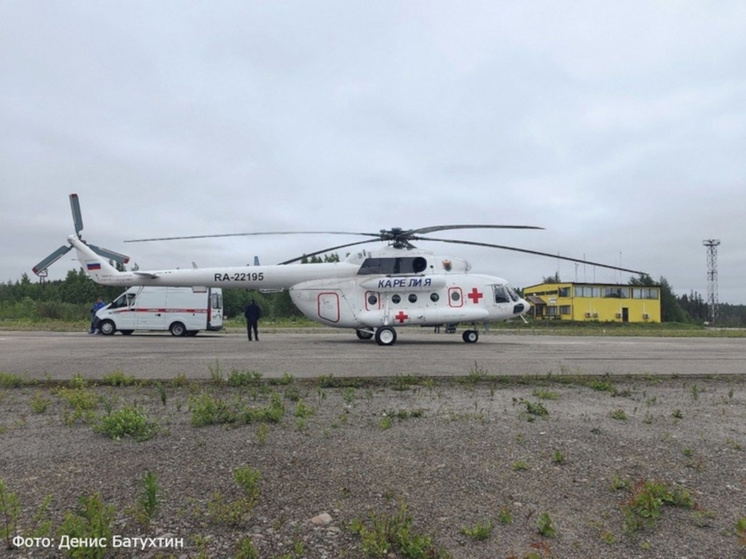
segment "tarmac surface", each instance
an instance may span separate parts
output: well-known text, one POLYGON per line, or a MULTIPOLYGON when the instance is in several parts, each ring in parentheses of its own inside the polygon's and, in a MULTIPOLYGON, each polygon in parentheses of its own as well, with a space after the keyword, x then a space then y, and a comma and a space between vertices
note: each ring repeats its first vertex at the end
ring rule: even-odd
POLYGON ((352 330, 319 329, 304 331, 261 331, 261 342, 248 342, 244 333, 201 333, 195 337, 175 338, 167 334, 136 333, 130 336, 107 336, 78 333, 0 331, 0 373, 16 374, 39 380, 69 380, 75 373, 91 379, 101 378, 113 372, 121 372, 139 379, 171 379, 180 375, 189 379, 209 379, 218 367, 226 377, 232 370, 261 373, 265 379, 289 374, 298 379, 332 375, 338 377, 393 377, 403 375, 432 376, 465 376, 475 371, 493 375, 627 374, 642 375, 729 375, 746 373, 746 338, 685 338, 519 335, 498 331, 481 333, 477 344, 464 344, 460 334, 435 333, 424 329, 401 329, 396 345, 382 348, 373 341, 359 341, 352 330))

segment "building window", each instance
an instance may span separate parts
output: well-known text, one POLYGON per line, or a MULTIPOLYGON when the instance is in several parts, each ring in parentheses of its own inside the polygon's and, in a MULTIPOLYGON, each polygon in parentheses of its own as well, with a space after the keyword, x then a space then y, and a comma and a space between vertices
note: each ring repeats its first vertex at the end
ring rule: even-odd
POLYGON ((632 291, 632 297, 635 299, 658 299, 658 288, 634 288, 632 291))
POLYGON ((588 298, 601 296, 601 291, 600 287, 596 286, 575 286, 575 296, 578 297, 588 297, 588 298))
POLYGON ((567 305, 564 305, 559 307, 559 311, 561 315, 570 315, 571 313, 571 306, 567 305))
POLYGON ((622 287, 613 287, 609 286, 604 288, 604 298, 630 298, 630 288, 622 287))

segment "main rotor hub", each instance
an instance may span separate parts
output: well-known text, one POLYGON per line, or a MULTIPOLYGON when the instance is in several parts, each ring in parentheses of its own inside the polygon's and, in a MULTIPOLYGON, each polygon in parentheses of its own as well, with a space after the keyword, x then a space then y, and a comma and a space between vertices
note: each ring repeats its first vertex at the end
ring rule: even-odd
POLYGON ((394 248, 400 249, 407 248, 416 248, 409 241, 415 238, 414 231, 410 229, 405 231, 401 228, 397 227, 389 230, 384 229, 380 230, 380 239, 383 241, 390 242, 394 248))

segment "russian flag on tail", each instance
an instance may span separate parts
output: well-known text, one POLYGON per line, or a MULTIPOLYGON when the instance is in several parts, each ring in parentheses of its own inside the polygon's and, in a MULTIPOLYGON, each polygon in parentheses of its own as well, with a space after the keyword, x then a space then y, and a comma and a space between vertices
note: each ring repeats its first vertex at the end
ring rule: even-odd
POLYGON ((101 270, 101 265, 99 261, 88 261, 86 262, 87 270, 89 271, 101 270))

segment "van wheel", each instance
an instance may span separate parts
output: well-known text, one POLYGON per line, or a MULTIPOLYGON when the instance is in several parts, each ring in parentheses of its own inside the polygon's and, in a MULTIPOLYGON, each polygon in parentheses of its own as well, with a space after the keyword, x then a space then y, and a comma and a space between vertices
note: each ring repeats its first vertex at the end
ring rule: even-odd
POLYGON ((184 325, 180 322, 175 322, 170 326, 169 330, 172 336, 179 337, 185 336, 187 331, 184 325))
POLYGON ((116 332, 116 328, 114 323, 110 320, 104 320, 99 324, 99 328, 100 332, 104 335, 112 335, 116 332))

